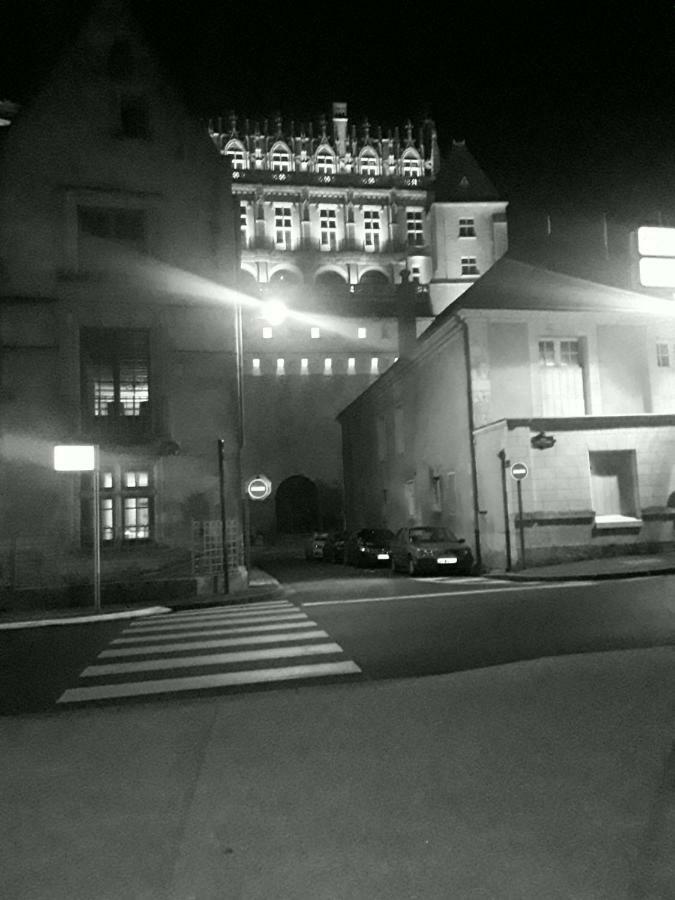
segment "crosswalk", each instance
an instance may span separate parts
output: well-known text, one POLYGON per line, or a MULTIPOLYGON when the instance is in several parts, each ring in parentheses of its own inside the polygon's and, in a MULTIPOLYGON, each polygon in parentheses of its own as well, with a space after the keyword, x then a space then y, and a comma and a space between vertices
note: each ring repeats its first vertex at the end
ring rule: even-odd
POLYGON ((202 609, 134 621, 98 655, 96 661, 81 672, 76 686, 65 691, 57 700, 60 705, 210 689, 238 688, 242 686, 309 679, 359 676, 362 672, 358 665, 347 657, 341 647, 300 609, 285 599, 254 604, 202 609))

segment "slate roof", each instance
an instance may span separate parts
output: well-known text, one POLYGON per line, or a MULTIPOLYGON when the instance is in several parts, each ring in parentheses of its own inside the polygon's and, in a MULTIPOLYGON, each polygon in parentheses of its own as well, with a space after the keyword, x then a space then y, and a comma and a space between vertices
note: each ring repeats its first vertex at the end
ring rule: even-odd
POLYGON ((433 189, 434 198, 435 202, 450 202, 495 201, 501 200, 496 188, 468 150, 464 141, 453 141, 452 147, 444 156, 441 161, 440 171, 436 177, 433 189))

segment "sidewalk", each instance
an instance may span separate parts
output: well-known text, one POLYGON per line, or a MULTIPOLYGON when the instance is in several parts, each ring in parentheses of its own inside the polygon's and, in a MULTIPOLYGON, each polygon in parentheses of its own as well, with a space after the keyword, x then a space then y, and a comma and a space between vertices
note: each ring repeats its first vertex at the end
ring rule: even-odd
POLYGON ((166 605, 134 604, 104 604, 99 612, 92 608, 81 608, 37 609, 26 611, 0 612, 0 630, 57 625, 78 624, 116 619, 121 619, 166 612, 170 609, 178 610, 218 605, 237 604, 271 599, 283 595, 283 589, 277 580, 267 573, 257 568, 250 568, 249 573, 249 584, 247 589, 235 591, 227 595, 211 593, 191 595, 166 605))
POLYGON ((658 555, 617 556, 573 561, 551 565, 526 568, 518 571, 506 572, 502 570, 493 570, 487 573, 487 577, 506 579, 516 581, 550 581, 595 580, 637 577, 675 573, 675 552, 658 555))
POLYGON ((670 647, 543 659, 427 678, 317 686, 189 700, 131 704, 5 719, 0 734, 0 796, 0 863, 4 895, 13 900, 223 900, 477 900, 482 897, 509 900, 672 900, 675 829, 675 759, 672 753, 675 655, 670 647))

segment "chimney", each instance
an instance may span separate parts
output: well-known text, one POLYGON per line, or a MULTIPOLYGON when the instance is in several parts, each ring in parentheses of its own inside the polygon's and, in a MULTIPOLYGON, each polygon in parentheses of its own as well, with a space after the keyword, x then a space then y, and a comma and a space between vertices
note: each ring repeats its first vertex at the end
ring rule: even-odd
POLYGON ((335 143, 335 149, 339 157, 343 157, 346 153, 347 145, 347 127, 348 123, 347 114, 347 104, 342 102, 334 102, 332 118, 333 120, 333 135, 335 143))

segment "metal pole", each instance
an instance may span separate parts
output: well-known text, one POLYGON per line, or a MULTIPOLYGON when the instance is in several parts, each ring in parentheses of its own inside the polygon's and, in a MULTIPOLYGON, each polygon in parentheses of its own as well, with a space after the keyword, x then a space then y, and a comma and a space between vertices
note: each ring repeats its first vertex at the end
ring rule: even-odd
POLYGON ((226 522, 225 488, 224 465, 224 439, 218 439, 219 479, 220 496, 221 518, 221 535, 222 557, 223 593, 227 595, 229 592, 229 577, 227 553, 226 522))
POLYGON ((101 544, 100 521, 100 488, 99 455, 99 447, 95 445, 94 450, 93 489, 93 551, 94 573, 94 607, 97 612, 101 610, 101 544))
POLYGON ((522 496, 522 481, 518 479, 517 484, 518 512, 519 520, 519 534, 520 548, 521 568, 526 568, 525 551, 524 530, 522 496))
POLYGON ((503 508, 505 535, 506 571, 511 571, 512 567, 512 558, 510 532, 509 509, 506 471, 508 464, 505 451, 502 449, 497 454, 501 462, 501 477, 503 504, 503 508))

